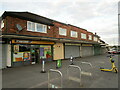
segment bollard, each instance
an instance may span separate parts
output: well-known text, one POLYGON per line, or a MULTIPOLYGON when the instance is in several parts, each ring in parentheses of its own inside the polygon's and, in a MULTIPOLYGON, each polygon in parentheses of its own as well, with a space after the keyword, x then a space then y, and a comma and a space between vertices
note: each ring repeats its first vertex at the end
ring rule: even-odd
POLYGON ((71 55, 70 60, 71 64, 69 65, 74 65, 73 61, 73 57, 71 55))
MULTIPOLYGON (((52 88, 54 89, 57 88, 55 89, 59 88, 62 89, 63 87, 63 76, 61 72, 61 71, 53 69, 50 69, 48 72, 48 89, 52 88), (60 85, 55 85, 52 83, 52 79, 50 77, 52 72, 58 73, 60 76, 59 75, 60 79, 60 85)), ((58 79, 58 78, 57 77, 57 79, 58 79)), ((54 81, 54 80, 53 79, 53 81, 54 81)))
POLYGON ((45 60, 42 60, 42 69, 41 73, 46 73, 45 68, 45 60))

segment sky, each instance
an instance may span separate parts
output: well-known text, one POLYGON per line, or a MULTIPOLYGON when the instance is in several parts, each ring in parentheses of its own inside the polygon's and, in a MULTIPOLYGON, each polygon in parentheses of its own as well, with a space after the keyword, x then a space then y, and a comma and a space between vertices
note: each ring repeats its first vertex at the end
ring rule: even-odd
POLYGON ((64 23, 71 24, 78 27, 86 29, 91 32, 95 33, 96 32, 101 38, 104 41, 108 44, 111 45, 117 45, 118 43, 118 5, 119 0, 1 0, 0 3, 0 16, 2 15, 4 11, 27 11, 33 13, 50 18, 51 19, 59 21, 64 23))

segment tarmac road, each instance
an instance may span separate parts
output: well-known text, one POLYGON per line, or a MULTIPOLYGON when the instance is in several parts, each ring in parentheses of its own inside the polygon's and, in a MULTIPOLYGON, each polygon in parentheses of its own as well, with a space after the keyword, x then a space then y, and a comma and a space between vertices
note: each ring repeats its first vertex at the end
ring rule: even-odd
MULTIPOLYGON (((81 67, 82 71, 87 72, 92 74, 92 78, 91 76, 82 75, 81 78, 81 83, 79 82, 76 81, 78 80, 72 81, 74 80, 69 80, 67 74, 67 70, 70 63, 70 61, 68 60, 63 60, 62 63, 62 67, 59 69, 57 69, 61 71, 63 75, 63 88, 118 88, 118 72, 117 74, 113 72, 106 72, 100 71, 99 67, 110 68, 111 68, 111 64, 108 57, 107 56, 106 58, 107 54, 103 55, 101 55, 88 57, 82 58, 78 58, 74 60, 74 64, 80 67, 81 67), (81 62, 89 62, 91 63, 93 67, 92 68, 88 65, 81 64, 81 62), (80 85, 81 84, 81 87, 80 85)), ((41 69, 41 64, 32 65, 17 67, 13 68, 9 68, 2 70, 2 80, 3 78, 2 87, 5 88, 29 88, 27 89, 36 88, 47 88, 48 86, 48 71, 50 68, 55 69, 56 69, 56 63, 57 62, 49 62, 45 64, 45 71, 46 69, 47 73, 40 73, 41 69)), ((60 79, 56 73, 53 73, 51 76, 52 81, 51 82, 53 83, 52 88, 55 83, 58 86, 60 86, 60 79)), ((70 68, 69 76, 71 76, 79 78, 79 70, 74 68, 70 68)), ((118 67, 118 55, 115 55, 114 58, 116 66, 118 67)))

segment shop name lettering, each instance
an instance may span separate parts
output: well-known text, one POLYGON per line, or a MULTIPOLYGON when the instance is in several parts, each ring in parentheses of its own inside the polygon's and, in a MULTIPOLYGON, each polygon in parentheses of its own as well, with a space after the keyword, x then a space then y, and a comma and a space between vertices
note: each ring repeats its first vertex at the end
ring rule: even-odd
POLYGON ((16 40, 17 43, 31 43, 33 41, 24 41, 16 40))

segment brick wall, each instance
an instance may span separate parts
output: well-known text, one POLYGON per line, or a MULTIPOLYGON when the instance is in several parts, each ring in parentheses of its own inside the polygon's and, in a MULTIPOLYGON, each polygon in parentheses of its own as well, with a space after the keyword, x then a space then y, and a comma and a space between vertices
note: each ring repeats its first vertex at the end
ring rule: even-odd
POLYGON ((92 35, 92 39, 93 37, 93 33, 87 31, 87 30, 80 28, 79 28, 75 26, 63 24, 58 22, 54 22, 54 37, 59 38, 64 38, 78 40, 91 41, 94 39, 90 40, 88 40, 88 36, 88 35, 92 35), (67 36, 59 35, 59 27, 67 29, 67 36), (71 33, 70 32, 72 31, 76 31, 78 33, 78 37, 77 38, 73 37, 71 37, 71 33), (82 39, 81 37, 81 33, 82 33, 86 34, 87 38, 87 39, 82 39))
MULTIPOLYGON (((27 28, 27 20, 23 20, 21 19, 8 16, 6 17, 7 23, 6 23, 8 31, 7 29, 6 33, 17 34, 25 35, 38 36, 52 37, 53 37, 53 25, 52 27, 51 25, 49 30, 47 25, 47 32, 49 33, 43 33, 28 31, 27 28), (16 26, 16 24, 18 24, 22 26, 22 28, 24 28, 22 31, 18 32, 18 30, 16 26)), ((4 32, 3 31, 3 33, 4 33, 4 32)))
POLYGON ((54 37, 59 38, 69 38, 69 29, 68 25, 62 24, 63 23, 54 22, 54 37), (67 29, 67 36, 59 35, 59 27, 66 29, 67 29))
POLYGON ((89 32, 86 30, 81 28, 71 25, 58 22, 55 21, 53 22, 54 26, 50 26, 50 27, 49 29, 47 25, 47 32, 49 33, 43 33, 28 31, 27 28, 27 20, 23 20, 18 18, 7 16, 5 19, 5 25, 4 29, 6 29, 2 32, 4 33, 19 34, 24 35, 39 36, 52 37, 59 38, 63 38, 77 40, 92 41, 93 41, 93 35, 95 35, 91 32, 89 32), (67 36, 59 35, 59 27, 67 29, 67 36), (76 31, 78 33, 78 37, 77 38, 71 37, 71 36, 70 32, 72 31, 76 31), (18 24, 22 26, 22 28, 23 28, 25 29, 19 32, 18 31, 17 26, 16 28, 16 24, 18 24), (82 39, 81 37, 81 33, 82 33, 86 34, 87 38, 87 39, 82 39), (92 40, 89 40, 88 37, 88 35, 92 35, 92 40), (6 30, 7 28, 7 32, 6 30))

